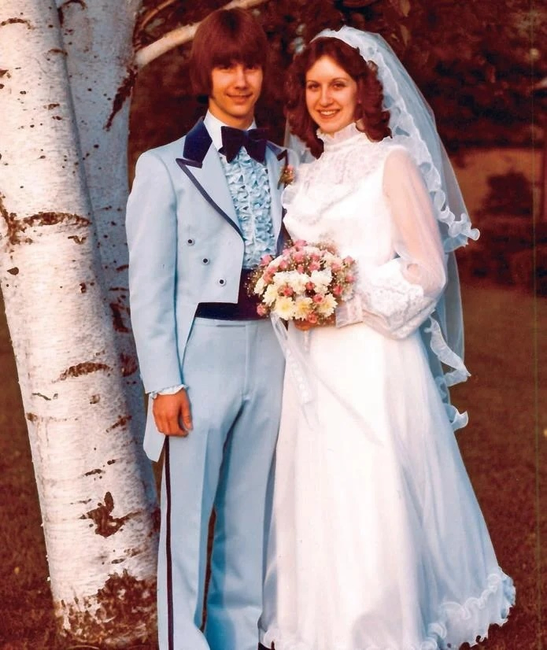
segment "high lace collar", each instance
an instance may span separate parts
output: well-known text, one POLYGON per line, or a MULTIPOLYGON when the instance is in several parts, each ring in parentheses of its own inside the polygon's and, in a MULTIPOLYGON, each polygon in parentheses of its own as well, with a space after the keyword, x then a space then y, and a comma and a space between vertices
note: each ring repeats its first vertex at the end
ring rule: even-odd
POLYGON ((358 129, 355 122, 353 122, 333 134, 329 134, 322 132, 319 128, 317 131, 317 137, 324 142, 324 150, 334 150, 355 142, 360 142, 372 144, 376 144, 368 138, 368 136, 362 131, 358 129))

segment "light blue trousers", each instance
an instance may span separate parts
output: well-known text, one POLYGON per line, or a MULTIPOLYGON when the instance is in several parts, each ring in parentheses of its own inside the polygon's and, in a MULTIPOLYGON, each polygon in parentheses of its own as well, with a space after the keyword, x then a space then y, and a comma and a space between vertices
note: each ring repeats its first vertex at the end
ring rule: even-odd
POLYGON ((226 321, 197 318, 187 344, 183 365, 183 374, 192 407, 193 429, 186 438, 168 437, 165 446, 161 501, 162 516, 158 568, 158 613, 160 650, 256 650, 258 642, 258 620, 261 613, 264 558, 264 532, 269 514, 268 491, 272 461, 278 431, 284 364, 283 355, 269 320, 247 321, 226 321), (213 507, 216 517, 204 633, 200 629, 202 625, 207 555, 208 526, 213 507))

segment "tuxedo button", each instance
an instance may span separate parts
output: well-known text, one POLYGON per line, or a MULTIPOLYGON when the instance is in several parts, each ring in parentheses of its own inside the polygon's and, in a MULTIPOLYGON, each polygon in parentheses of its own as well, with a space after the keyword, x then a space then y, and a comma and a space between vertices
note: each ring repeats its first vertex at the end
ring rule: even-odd
POLYGON ((207 258, 203 258, 202 261, 203 264, 205 265, 209 264, 210 260, 207 258))
POLYGON ((226 280, 224 278, 220 278, 218 281, 218 283, 220 286, 224 286, 226 284, 226 280))
POLYGON ((187 241, 187 245, 192 246, 195 244, 195 240, 192 238, 188 238, 187 241))

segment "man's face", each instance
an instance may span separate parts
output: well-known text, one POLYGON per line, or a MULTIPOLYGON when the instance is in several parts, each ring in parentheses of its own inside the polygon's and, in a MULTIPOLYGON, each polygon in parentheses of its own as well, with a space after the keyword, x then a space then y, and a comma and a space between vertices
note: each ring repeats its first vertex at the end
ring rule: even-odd
POLYGON ((263 71, 261 66, 254 66, 241 63, 233 62, 228 64, 212 68, 212 86, 209 101, 209 109, 212 114, 227 125, 237 128, 247 129, 254 119, 254 107, 260 95, 263 79, 263 71))

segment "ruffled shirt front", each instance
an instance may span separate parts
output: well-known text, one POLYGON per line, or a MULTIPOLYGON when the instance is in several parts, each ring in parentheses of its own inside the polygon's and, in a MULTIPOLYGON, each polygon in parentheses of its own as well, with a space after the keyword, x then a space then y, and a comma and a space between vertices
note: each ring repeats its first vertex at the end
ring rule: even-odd
MULTIPOLYGON (((271 214, 271 198, 267 165, 256 161, 250 157, 245 149, 241 148, 238 154, 232 162, 228 163, 225 156, 219 152, 220 159, 222 163, 244 240, 244 251, 243 268, 249 269, 257 267, 263 255, 275 253, 276 245, 271 214)), ((221 128, 224 124, 208 112, 204 121, 213 141, 213 145, 219 150, 222 146, 221 128)), ((250 128, 254 128, 254 122, 250 128)))

